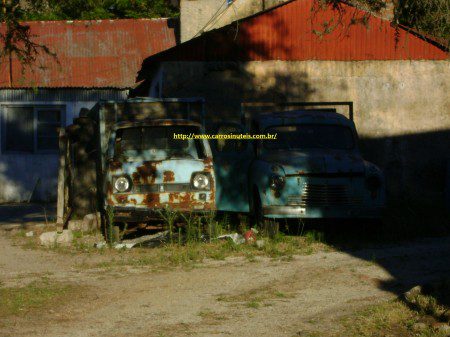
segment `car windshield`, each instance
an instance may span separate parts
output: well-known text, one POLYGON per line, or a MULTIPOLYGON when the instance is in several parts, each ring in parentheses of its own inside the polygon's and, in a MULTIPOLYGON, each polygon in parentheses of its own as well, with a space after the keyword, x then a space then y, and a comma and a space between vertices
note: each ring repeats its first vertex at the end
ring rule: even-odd
POLYGON ((353 134, 349 127, 337 125, 317 124, 303 124, 299 125, 288 125, 268 127, 265 131, 266 133, 275 134, 277 135, 276 139, 264 140, 264 148, 272 150, 309 149, 318 148, 348 150, 354 148, 355 142, 353 134))
POLYGON ((200 159, 204 159, 204 150, 203 145, 200 140, 188 140, 174 139, 174 134, 197 134, 200 132, 199 128, 192 126, 146 126, 142 127, 134 127, 118 129, 116 132, 114 151, 114 157, 122 161, 147 161, 164 160, 177 158, 200 159))

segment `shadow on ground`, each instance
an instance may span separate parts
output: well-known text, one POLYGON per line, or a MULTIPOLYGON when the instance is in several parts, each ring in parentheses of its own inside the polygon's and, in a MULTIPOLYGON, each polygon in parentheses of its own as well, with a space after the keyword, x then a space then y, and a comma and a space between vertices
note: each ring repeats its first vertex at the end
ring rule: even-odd
MULTIPOLYGON (((410 307, 417 311, 423 310, 411 303, 405 296, 405 292, 418 285, 422 287, 422 294, 431 297, 436 304, 450 309, 450 228, 445 210, 442 214, 441 223, 436 219, 427 221, 420 218, 401 223, 393 223, 391 218, 378 221, 353 221, 321 220, 281 224, 281 229, 284 234, 295 235, 301 235, 313 242, 322 242, 334 247, 338 250, 365 261, 376 264, 382 267, 392 276, 389 281, 377 280, 377 286, 396 295, 410 307), (396 259, 392 259, 392 251, 397 253, 396 259), (422 271, 432 269, 432 273, 425 273, 422 271), (398 252, 399 246, 404 247, 398 252)), ((441 316, 435 316, 435 320, 442 320, 441 316)), ((432 312, 427 315, 434 316, 432 312)))

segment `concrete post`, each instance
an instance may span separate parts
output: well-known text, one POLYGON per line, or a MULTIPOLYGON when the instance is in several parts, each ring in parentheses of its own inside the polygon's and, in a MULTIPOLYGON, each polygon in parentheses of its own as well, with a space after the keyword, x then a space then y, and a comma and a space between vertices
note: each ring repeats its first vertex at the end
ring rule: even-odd
POLYGON ((62 231, 64 224, 64 218, 65 196, 65 177, 66 163, 67 141, 65 135, 65 128, 61 128, 59 135, 59 169, 58 174, 57 197, 57 227, 58 231, 62 231))

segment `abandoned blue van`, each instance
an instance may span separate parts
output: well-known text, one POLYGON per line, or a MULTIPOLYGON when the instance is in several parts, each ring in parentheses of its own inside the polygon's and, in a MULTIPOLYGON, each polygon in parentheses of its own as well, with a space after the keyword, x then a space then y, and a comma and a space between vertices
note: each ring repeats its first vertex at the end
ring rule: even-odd
POLYGON ((202 212, 214 210, 215 206, 214 179, 211 151, 207 140, 178 140, 173 138, 174 134, 199 134, 203 131, 200 124, 186 120, 150 120, 142 122, 124 122, 116 124, 110 137, 109 153, 105 181, 105 188, 106 204, 114 208, 116 221, 128 222, 144 222, 158 217, 158 211, 167 207, 180 212, 202 212))

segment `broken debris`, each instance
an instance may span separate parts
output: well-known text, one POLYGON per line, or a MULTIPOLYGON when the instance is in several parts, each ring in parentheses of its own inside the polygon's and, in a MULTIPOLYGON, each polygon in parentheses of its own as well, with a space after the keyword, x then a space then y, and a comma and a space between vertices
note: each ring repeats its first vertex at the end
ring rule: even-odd
MULTIPOLYGON (((133 239, 128 240, 124 240, 120 242, 114 243, 113 246, 116 249, 130 249, 138 245, 140 246, 155 247, 166 241, 169 233, 169 231, 165 231, 150 235, 146 235, 133 239)), ((99 249, 106 247, 108 243, 104 242, 97 242, 94 246, 99 249)))
POLYGON ((245 232, 244 234, 244 238, 246 243, 251 243, 249 244, 256 242, 257 238, 258 229, 252 228, 251 229, 245 232))
POLYGON ((231 233, 233 234, 228 234, 222 235, 216 238, 219 239, 230 239, 236 244, 242 244, 246 242, 245 238, 241 235, 237 233, 231 233))

